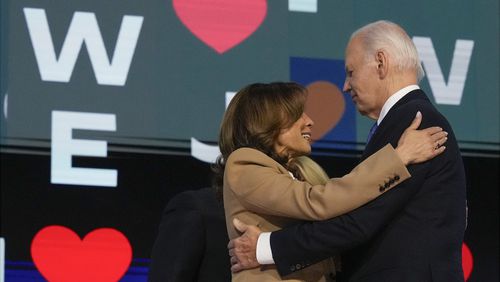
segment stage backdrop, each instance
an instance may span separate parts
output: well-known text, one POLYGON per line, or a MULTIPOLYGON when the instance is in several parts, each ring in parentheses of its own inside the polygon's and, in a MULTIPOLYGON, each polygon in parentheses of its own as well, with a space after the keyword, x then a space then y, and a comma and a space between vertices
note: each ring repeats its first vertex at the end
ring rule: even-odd
POLYGON ((117 1, 7 0, 1 2, 1 202, 0 277, 13 281, 54 280, 75 281, 75 277, 95 281, 146 281, 149 259, 163 205, 178 192, 210 185, 210 164, 218 154, 217 137, 220 122, 227 104, 237 90, 249 83, 294 80, 306 86, 310 93, 307 111, 315 121, 314 154, 333 176, 352 167, 364 146, 371 121, 359 115, 348 95, 342 92, 344 77, 344 49, 352 32, 363 25, 379 19, 393 20, 407 30, 417 47, 426 75, 420 85, 428 94, 430 99, 452 124, 465 158, 471 219, 464 247, 466 276, 471 281, 498 281, 498 165, 500 146, 499 88, 499 3, 495 0, 473 1, 400 1, 280 0, 185 0, 117 1), (69 269, 54 263, 55 253, 43 243, 52 240, 77 247, 62 250, 56 257, 80 256, 79 264, 101 257, 105 260, 89 268, 69 269), (121 252, 113 259, 98 247, 88 256, 79 255, 77 249, 103 237, 121 252))

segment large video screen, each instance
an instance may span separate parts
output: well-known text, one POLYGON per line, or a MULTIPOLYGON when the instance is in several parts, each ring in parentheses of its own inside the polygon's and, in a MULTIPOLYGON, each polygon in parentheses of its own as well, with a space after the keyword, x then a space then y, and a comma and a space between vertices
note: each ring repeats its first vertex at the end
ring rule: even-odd
POLYGON ((381 3, 365 0, 348 1, 326 0, 247 0, 61 1, 7 0, 1 2, 1 116, 1 217, 0 274, 8 281, 75 281, 75 276, 87 281, 146 281, 150 254, 163 207, 178 192, 210 186, 212 164, 219 153, 217 142, 220 123, 227 105, 236 91, 253 82, 297 81, 310 91, 307 111, 315 123, 313 154, 333 174, 340 174, 355 166, 366 140, 372 121, 358 113, 349 95, 342 91, 345 78, 344 50, 352 31, 370 22, 385 19, 398 23, 408 32, 416 46, 426 74, 420 85, 432 102, 450 121, 464 156, 468 178, 471 218, 483 218, 483 223, 469 222, 470 232, 464 246, 469 281, 493 281, 498 278, 498 236, 498 185, 495 175, 500 154, 499 76, 499 1, 385 1, 381 3), (47 241, 71 246, 57 254, 46 248, 47 241), (112 246, 119 252, 107 253, 99 244, 112 246), (72 270, 71 265, 85 265, 89 260, 94 264, 72 270), (482 233, 490 223, 494 226, 488 236, 482 233), (57 258, 67 258, 68 266, 61 265, 57 258), (485 175, 479 174, 482 164, 486 166, 485 175), (474 255, 480 258, 473 269, 474 255))

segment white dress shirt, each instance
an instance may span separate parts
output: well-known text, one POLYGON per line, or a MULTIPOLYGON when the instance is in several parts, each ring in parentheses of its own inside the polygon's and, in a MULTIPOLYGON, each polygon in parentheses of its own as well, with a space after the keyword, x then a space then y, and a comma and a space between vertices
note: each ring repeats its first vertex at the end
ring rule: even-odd
MULTIPOLYGON (((264 232, 259 235, 257 243, 256 253, 257 261, 262 265, 275 263, 273 258, 271 246, 270 241, 271 232, 264 232)), ((410 85, 401 89, 389 97, 382 107, 379 117, 377 121, 377 125, 379 125, 392 107, 403 97, 410 92, 415 90, 420 89, 418 85, 410 85)))

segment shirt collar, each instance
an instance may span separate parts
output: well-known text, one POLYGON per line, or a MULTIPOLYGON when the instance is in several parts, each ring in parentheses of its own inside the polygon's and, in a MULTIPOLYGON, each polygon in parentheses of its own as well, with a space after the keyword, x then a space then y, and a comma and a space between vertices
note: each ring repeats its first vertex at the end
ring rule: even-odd
POLYGON ((389 97, 382 107, 379 117, 377 121, 377 125, 381 125, 380 124, 391 108, 402 98, 407 94, 412 91, 419 89, 420 89, 418 85, 410 85, 401 89, 389 97))

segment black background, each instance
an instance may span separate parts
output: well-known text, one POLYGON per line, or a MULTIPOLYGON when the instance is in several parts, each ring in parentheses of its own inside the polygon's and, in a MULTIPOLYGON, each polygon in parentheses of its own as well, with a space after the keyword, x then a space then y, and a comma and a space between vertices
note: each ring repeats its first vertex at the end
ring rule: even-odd
MULTIPOLYGON (((114 188, 50 184, 50 152, 34 148, 30 150, 3 146, 1 156, 1 236, 6 240, 6 261, 31 261, 30 250, 31 240, 39 230, 48 225, 62 225, 72 229, 82 238, 92 230, 103 227, 110 227, 121 231, 129 240, 132 246, 134 259, 150 258, 150 252, 155 239, 162 211, 165 205, 172 196, 182 191, 202 188, 211 185, 211 173, 210 164, 199 161, 191 157, 188 152, 179 152, 178 155, 110 152, 108 158, 93 158, 73 157, 73 166, 100 168, 112 168, 118 170, 118 187, 114 188)), ((468 228, 466 232, 465 241, 473 253, 474 267, 469 281, 498 281, 499 245, 498 188, 499 157, 464 157, 467 181, 469 213, 468 228)), ((316 155, 312 157, 324 167, 331 177, 340 176, 348 172, 357 164, 359 152, 351 152, 346 156, 336 156, 316 155)))

